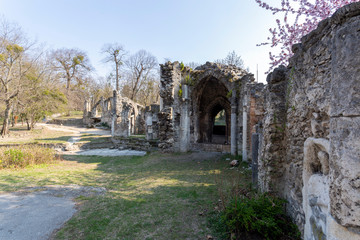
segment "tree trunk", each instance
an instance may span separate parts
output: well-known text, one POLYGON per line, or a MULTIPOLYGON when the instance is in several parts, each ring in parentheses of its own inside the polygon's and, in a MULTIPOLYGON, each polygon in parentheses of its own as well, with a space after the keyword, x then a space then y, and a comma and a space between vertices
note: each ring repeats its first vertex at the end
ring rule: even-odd
POLYGON ((29 119, 27 117, 26 121, 27 125, 27 130, 31 130, 32 129, 31 126, 29 119))
POLYGON ((10 101, 6 101, 6 106, 4 119, 2 128, 1 132, 1 136, 4 137, 9 134, 9 120, 11 112, 11 105, 10 101))

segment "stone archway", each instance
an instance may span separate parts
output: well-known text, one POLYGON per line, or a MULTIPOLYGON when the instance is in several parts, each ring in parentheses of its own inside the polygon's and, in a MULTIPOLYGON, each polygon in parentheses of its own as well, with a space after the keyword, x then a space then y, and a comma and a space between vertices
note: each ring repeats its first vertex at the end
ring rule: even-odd
MULTIPOLYGON (((208 62, 205 64, 193 69, 177 62, 161 64, 160 106, 159 121, 159 148, 166 150, 187 152, 191 149, 201 149, 207 151, 213 151, 230 152, 234 155, 241 150, 241 131, 246 133, 242 135, 243 140, 247 135, 246 128, 240 129, 244 122, 240 119, 246 118, 247 100, 250 96, 250 89, 254 80, 253 75, 242 69, 240 69, 233 65, 226 65, 208 62), (216 127, 215 120, 217 114, 223 110, 223 125, 220 127, 216 127), (243 112, 245 113, 245 118, 243 117, 243 112)), ((247 149, 245 144, 243 153, 247 149)))
POLYGON ((197 132, 195 141, 201 143, 217 143, 224 144, 229 142, 230 133, 231 125, 231 105, 229 100, 227 96, 229 92, 228 88, 218 79, 212 76, 208 76, 199 81, 195 89, 193 97, 196 99, 194 108, 197 110, 197 119, 195 123, 197 126, 197 132), (224 110, 225 114, 225 125, 223 130, 215 126, 215 118, 220 111, 224 110))

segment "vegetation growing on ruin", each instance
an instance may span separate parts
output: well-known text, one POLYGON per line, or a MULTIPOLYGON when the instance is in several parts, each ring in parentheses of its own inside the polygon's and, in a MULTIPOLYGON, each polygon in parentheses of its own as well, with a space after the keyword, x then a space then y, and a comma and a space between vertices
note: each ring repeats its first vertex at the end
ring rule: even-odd
POLYGON ((178 95, 180 99, 182 96, 182 86, 183 85, 179 84, 179 88, 178 95))
POLYGON ((196 82, 196 79, 194 78, 189 74, 187 76, 186 74, 185 80, 185 84, 189 86, 194 86, 196 82))
POLYGON ((227 93, 226 97, 229 99, 232 97, 232 90, 231 90, 227 93))
POLYGON ((183 62, 181 62, 180 65, 180 69, 182 72, 185 68, 185 66, 183 62))

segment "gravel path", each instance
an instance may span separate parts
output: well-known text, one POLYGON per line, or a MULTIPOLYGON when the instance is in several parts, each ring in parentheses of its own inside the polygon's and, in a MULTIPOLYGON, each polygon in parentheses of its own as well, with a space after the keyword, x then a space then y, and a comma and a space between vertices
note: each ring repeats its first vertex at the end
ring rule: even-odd
POLYGON ((43 240, 48 239, 55 230, 60 228, 65 222, 71 218, 76 211, 73 198, 80 196, 87 196, 100 195, 106 192, 105 188, 84 187, 76 185, 70 185, 68 186, 52 186, 28 188, 18 192, 4 194, 0 195, 0 239, 9 240, 43 240))

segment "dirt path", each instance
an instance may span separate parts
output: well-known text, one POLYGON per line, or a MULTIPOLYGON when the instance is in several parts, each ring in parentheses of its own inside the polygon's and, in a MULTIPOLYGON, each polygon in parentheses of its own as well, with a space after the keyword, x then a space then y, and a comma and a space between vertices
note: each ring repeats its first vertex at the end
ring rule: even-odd
MULTIPOLYGON (((75 135, 69 139, 68 144, 69 144, 68 148, 71 149, 74 144, 80 140, 81 134, 90 134, 99 135, 107 137, 111 137, 110 130, 91 128, 73 127, 63 126, 51 124, 42 124, 39 126, 43 126, 51 130, 71 132, 75 135)), ((81 150, 74 148, 75 149, 68 151, 62 153, 65 154, 86 155, 109 156, 142 156, 147 155, 145 151, 126 150, 122 150, 106 148, 86 150, 81 150)))
POLYGON ((73 199, 80 196, 87 196, 100 195, 106 192, 105 188, 85 187, 74 185, 67 186, 52 186, 28 188, 18 192, 0 195, 0 239, 13 240, 26 240, 30 239, 37 240, 46 240, 51 236, 52 232, 61 227, 65 222, 71 218, 76 211, 73 199))
MULTIPOLYGON (((102 188, 83 187, 76 185, 68 186, 55 186, 37 187, 23 190, 19 192, 9 193, 0 195, 0 239, 13 240, 25 240, 29 239, 36 240, 43 240, 48 239, 55 230, 61 228, 62 225, 71 218, 76 211, 74 198, 81 196, 86 196, 97 195, 105 193, 106 189, 102 188)), ((73 145, 80 140, 81 134, 91 134, 111 137, 110 130, 98 129, 91 129, 79 127, 72 127, 49 124, 38 124, 38 127, 46 128, 50 130, 68 132, 73 135, 68 142, 69 145, 73 145)), ((77 150, 62 152, 67 154, 84 155, 119 156, 127 156, 131 155, 142 156, 146 155, 146 152, 141 151, 110 149, 93 149, 84 151, 77 150)))
POLYGON ((111 134, 110 130, 93 128, 88 128, 72 126, 73 127, 58 125, 54 124, 50 124, 38 123, 37 126, 46 128, 52 130, 58 131, 71 132, 75 135, 79 136, 86 133, 89 134, 100 135, 107 136, 111 136, 111 134))

